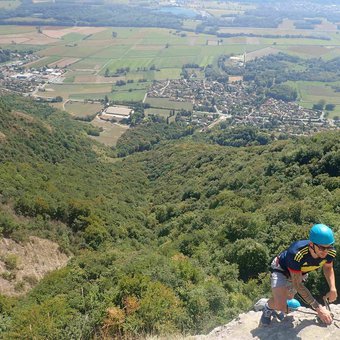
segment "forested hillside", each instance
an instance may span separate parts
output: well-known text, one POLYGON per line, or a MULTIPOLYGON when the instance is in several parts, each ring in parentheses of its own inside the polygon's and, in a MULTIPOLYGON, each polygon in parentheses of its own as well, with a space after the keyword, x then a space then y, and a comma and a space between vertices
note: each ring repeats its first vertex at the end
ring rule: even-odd
MULTIPOLYGON (((124 158, 114 158, 114 151, 91 141, 87 136, 90 126, 70 119, 65 113, 16 97, 1 97, 0 102, 0 229, 2 235, 23 242, 30 234, 55 240, 64 251, 75 255, 66 267, 48 275, 26 296, 20 298, 0 297, 0 337, 7 339, 35 338, 40 339, 102 338, 107 335, 116 338, 131 338, 147 334, 202 333, 226 322, 243 310, 250 308, 254 300, 267 294, 269 289, 268 261, 294 239, 306 237, 311 224, 321 221, 339 231, 340 187, 340 135, 334 132, 291 140, 272 141, 268 137, 264 146, 256 140, 261 134, 240 133, 217 135, 229 143, 209 144, 216 141, 208 135, 195 135, 156 144, 152 150, 134 154, 124 158), (252 136, 251 141, 241 143, 240 138, 252 136)), ((327 290, 324 280, 314 273, 308 283, 313 292, 321 296, 327 290)), ((336 265, 338 284, 340 280, 339 260, 336 265)))

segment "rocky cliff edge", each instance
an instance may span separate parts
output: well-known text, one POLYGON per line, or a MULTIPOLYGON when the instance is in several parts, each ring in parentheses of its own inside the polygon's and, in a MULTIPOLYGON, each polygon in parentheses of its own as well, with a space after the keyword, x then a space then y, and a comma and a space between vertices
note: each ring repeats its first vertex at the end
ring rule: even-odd
POLYGON ((330 304, 331 311, 334 315, 334 320, 332 324, 328 326, 319 322, 316 313, 312 310, 307 308, 301 307, 297 310, 288 314, 282 322, 280 322, 274 319, 269 327, 259 327, 259 322, 262 311, 252 311, 240 315, 235 319, 223 326, 216 328, 207 335, 200 335, 186 338, 192 340, 210 340, 214 339, 219 340, 225 339, 232 340, 311 340, 324 340, 329 339, 336 340, 340 340, 340 305, 330 304))

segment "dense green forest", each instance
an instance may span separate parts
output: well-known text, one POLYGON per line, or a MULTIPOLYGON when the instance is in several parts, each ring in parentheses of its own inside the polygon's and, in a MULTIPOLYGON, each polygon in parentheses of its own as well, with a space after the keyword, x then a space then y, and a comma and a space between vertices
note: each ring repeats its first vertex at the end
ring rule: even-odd
MULTIPOLYGON (((17 8, 2 10, 0 14, 0 24, 33 25, 80 26, 162 27, 178 29, 193 30, 193 28, 183 27, 183 20, 189 17, 197 20, 198 25, 195 29, 197 33, 203 33, 218 34, 221 27, 249 27, 276 28, 286 18, 293 20, 296 28, 300 28, 313 30, 323 17, 337 24, 340 20, 340 14, 331 4, 337 5, 336 2, 320 0, 316 1, 310 0, 302 3, 291 1, 288 6, 286 1, 246 1, 246 3, 253 3, 254 6, 244 10, 230 12, 220 16, 210 15, 209 10, 209 5, 203 7, 198 11, 187 14, 183 11, 167 11, 167 7, 160 6, 159 2, 151 1, 131 1, 127 3, 107 3, 103 1, 70 1, 34 2, 23 0, 17 8)), ((184 2, 180 8, 187 9, 184 2)))
POLYGON ((9 10, 2 10, 0 14, 0 24, 35 25, 42 25, 46 24, 60 26, 110 26, 123 27, 127 26, 131 27, 155 27, 180 28, 182 24, 182 18, 169 13, 163 13, 154 8, 149 8, 146 4, 139 6, 133 5, 94 3, 73 2, 33 3, 29 1, 23 1, 21 5, 17 8, 9 10), (28 19, 23 22, 20 18, 27 17, 28 19))
POLYGON ((272 54, 251 60, 246 62, 246 67, 234 66, 227 63, 229 56, 224 55, 220 56, 218 63, 219 68, 225 72, 232 75, 243 75, 245 81, 254 81, 257 86, 270 86, 274 84, 280 84, 289 80, 292 81, 313 81, 332 82, 339 81, 340 76, 338 71, 340 64, 340 57, 325 61, 320 58, 303 59, 296 56, 292 56, 281 52, 277 54, 272 54), (293 69, 293 65, 299 65, 301 69, 293 69))
MULTIPOLYGON (((160 133, 161 141, 152 145, 148 151, 138 152, 124 158, 116 158, 116 152, 92 141, 88 136, 91 126, 87 123, 73 120, 65 113, 23 98, 3 96, 0 101, 0 233, 22 243, 31 234, 56 241, 64 252, 74 255, 66 267, 50 273, 25 296, 18 298, 0 296, 0 339, 89 339, 110 336, 114 338, 134 338, 149 334, 202 333, 226 322, 242 311, 249 309, 255 300, 269 294, 269 276, 267 270, 269 259, 294 240, 306 237, 312 223, 320 222, 333 226, 339 243, 340 179, 340 134, 335 132, 281 141, 252 129, 236 130, 219 129, 210 133, 177 134, 160 133)), ((319 273, 311 273, 309 288, 319 297, 325 293, 327 285, 319 273)), ((338 260, 335 265, 338 285, 340 281, 340 266, 338 260)))

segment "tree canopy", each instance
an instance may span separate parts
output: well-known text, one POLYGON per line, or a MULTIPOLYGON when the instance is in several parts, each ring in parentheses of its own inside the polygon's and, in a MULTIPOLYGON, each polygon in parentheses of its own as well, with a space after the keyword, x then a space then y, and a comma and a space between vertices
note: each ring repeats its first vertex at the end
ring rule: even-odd
MULTIPOLYGON (((89 123, 74 121, 65 113, 27 99, 6 96, 0 99, 0 233, 23 243, 29 234, 56 240, 63 251, 74 255, 66 267, 52 272, 40 281, 26 296, 15 298, 0 296, 0 336, 7 339, 51 337, 55 339, 103 337, 133 337, 151 334, 191 333, 206 332, 250 307, 254 301, 269 292, 267 267, 270 259, 294 240, 306 238, 311 224, 319 222, 332 226, 339 242, 340 168, 340 136, 336 131, 279 141, 250 129, 236 131, 217 128, 215 132, 197 133, 178 139, 168 137, 175 132, 175 127, 169 127, 171 133, 155 144, 147 151, 115 159, 116 152, 88 139, 89 123), (209 137, 223 133, 217 140, 209 137)), ((315 273, 309 285, 319 299, 326 292, 325 280, 315 273)), ((340 267, 336 262, 336 278, 339 285, 340 267)))

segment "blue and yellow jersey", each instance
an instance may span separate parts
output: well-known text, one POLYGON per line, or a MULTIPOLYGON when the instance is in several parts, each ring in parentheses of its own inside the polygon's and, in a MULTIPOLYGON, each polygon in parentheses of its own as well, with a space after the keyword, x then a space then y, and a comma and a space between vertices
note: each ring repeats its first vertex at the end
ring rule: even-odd
POLYGON ((313 258, 309 250, 309 240, 301 240, 294 243, 286 250, 282 252, 279 256, 279 264, 284 270, 288 272, 288 269, 305 273, 316 270, 321 267, 326 263, 332 263, 336 255, 335 249, 330 250, 325 258, 313 258))

